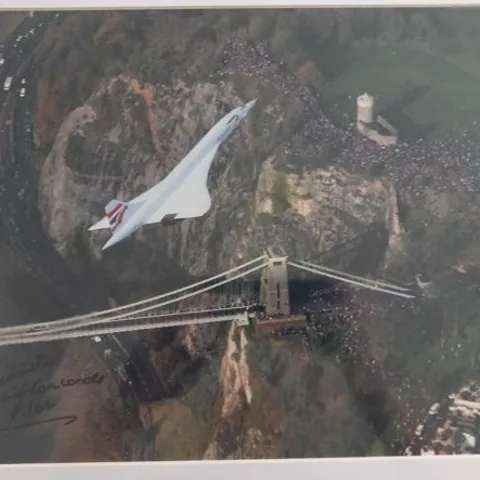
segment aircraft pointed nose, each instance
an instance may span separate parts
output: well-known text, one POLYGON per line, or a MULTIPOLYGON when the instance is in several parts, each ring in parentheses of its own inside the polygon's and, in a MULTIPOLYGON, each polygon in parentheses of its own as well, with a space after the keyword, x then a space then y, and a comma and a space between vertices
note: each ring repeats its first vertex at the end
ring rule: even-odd
POLYGON ((250 101, 246 104, 246 109, 249 110, 254 106, 258 99, 258 97, 250 101))

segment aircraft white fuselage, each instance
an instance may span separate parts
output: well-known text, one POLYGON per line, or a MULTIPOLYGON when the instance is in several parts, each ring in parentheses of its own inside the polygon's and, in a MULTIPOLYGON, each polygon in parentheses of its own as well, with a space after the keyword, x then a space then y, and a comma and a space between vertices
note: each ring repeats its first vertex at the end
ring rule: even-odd
POLYGON ((112 236, 101 249, 104 250, 121 241, 133 233, 143 225, 161 222, 166 216, 176 220, 199 217, 207 213, 211 206, 211 200, 207 186, 208 174, 213 160, 221 143, 225 141, 253 107, 257 99, 254 99, 243 106, 237 107, 226 115, 218 122, 210 130, 171 172, 162 181, 129 202, 112 200, 105 206, 106 216, 88 229, 95 230, 110 228, 112 232, 112 236))

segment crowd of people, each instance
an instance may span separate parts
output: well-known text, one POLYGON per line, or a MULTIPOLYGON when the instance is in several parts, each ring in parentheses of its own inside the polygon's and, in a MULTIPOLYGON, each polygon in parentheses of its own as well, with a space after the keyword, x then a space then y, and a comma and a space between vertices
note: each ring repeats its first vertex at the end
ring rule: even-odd
POLYGON ((265 43, 252 44, 243 38, 235 37, 227 45, 223 53, 222 67, 212 75, 223 76, 233 75, 258 78, 283 95, 293 97, 304 105, 303 126, 292 138, 284 138, 280 148, 285 155, 316 157, 323 154, 327 145, 332 153, 331 164, 343 167, 362 168, 368 169, 380 165, 384 168, 384 173, 391 176, 397 186, 416 197, 421 197, 428 187, 440 191, 452 189, 472 194, 477 192, 480 179, 479 148, 480 129, 477 122, 460 128, 441 138, 431 139, 420 138, 413 142, 400 142, 395 146, 383 148, 359 134, 356 129, 355 119, 350 118, 345 112, 343 126, 337 126, 328 117, 321 105, 320 96, 299 80, 296 74, 292 72, 284 62, 273 59, 265 43))

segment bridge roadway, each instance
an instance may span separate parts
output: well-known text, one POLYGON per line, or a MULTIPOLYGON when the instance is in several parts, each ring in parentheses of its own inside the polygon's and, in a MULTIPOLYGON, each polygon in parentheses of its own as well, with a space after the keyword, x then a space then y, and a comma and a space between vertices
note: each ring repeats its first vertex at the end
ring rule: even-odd
POLYGON ((0 335, 0 345, 9 345, 51 341, 74 338, 85 337, 89 337, 93 335, 101 335, 113 333, 137 331, 151 329, 183 326, 191 324, 200 324, 235 321, 240 325, 244 325, 248 324, 248 311, 254 305, 245 305, 243 306, 236 306, 213 309, 198 310, 194 310, 183 312, 177 312, 146 316, 128 320, 119 324, 114 321, 106 321, 101 325, 86 325, 79 328, 68 330, 61 330, 42 332, 35 331, 27 333, 16 333, 8 335, 0 335))
POLYGON ((88 314, 71 317, 54 321, 0 328, 0 339, 5 335, 24 334, 35 332, 48 332, 63 331, 95 325, 114 322, 133 320, 146 314, 150 316, 156 316, 164 314, 165 307, 169 306, 184 300, 206 293, 226 284, 248 275, 263 268, 267 265, 265 261, 265 256, 261 256, 248 262, 206 279, 170 292, 126 305, 88 314), (251 268, 253 263, 259 264, 251 268))
MULTIPOLYGON (((255 306, 255 304, 229 305, 213 308, 165 311, 166 307, 208 292, 268 266, 268 257, 263 255, 204 280, 148 299, 90 314, 49 322, 10 327, 0 328, 0 345, 7 345, 40 342, 104 334, 170 327, 228 321, 235 321, 240 325, 248 323, 249 313, 255 306)), ((305 271, 344 282, 358 288, 364 288, 408 299, 416 298, 408 288, 383 281, 368 279, 304 261, 287 261, 287 264, 305 271)))

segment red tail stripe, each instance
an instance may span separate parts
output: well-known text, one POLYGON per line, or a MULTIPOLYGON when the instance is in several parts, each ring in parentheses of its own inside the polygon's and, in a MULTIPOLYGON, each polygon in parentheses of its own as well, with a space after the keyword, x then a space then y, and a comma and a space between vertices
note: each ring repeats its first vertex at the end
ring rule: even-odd
POLYGON ((126 210, 127 210, 127 205, 125 205, 123 209, 120 213, 118 217, 115 226, 111 229, 114 231, 120 225, 123 220, 124 215, 126 210))
POLYGON ((122 207, 122 206, 121 202, 114 207, 114 209, 109 212, 107 212, 107 217, 110 218, 122 207))

